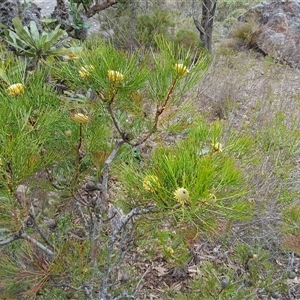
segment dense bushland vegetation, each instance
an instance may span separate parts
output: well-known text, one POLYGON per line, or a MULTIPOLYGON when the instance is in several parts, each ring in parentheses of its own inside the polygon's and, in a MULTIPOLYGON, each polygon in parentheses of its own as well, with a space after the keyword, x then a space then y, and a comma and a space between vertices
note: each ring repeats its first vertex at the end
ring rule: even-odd
MULTIPOLYGON (((293 94, 292 102, 283 103, 272 90, 270 81, 276 76, 278 86, 281 79, 278 74, 288 72, 269 58, 258 64, 267 75, 263 87, 247 77, 255 61, 251 53, 239 53, 224 44, 211 54, 202 47, 192 19, 188 17, 191 7, 179 3, 170 7, 154 1, 152 6, 141 6, 147 13, 137 12, 137 27, 132 31, 129 7, 125 2, 100 17, 107 27, 114 30, 114 35, 107 40, 95 35, 85 42, 65 41, 66 33, 58 27, 40 32, 33 23, 23 29, 18 18, 13 20, 14 28, 6 30, 1 51, 0 77, 0 295, 5 299, 150 299, 151 294, 168 299, 255 299, 260 296, 278 298, 292 293, 291 281, 298 277, 294 266, 295 256, 299 251, 298 242, 300 213, 297 204, 298 189, 292 186, 290 180, 299 151, 298 115, 295 108, 298 103, 298 94, 293 94), (260 90, 260 96, 249 93, 258 86, 260 90)), ((220 0, 216 26, 233 24, 239 11, 254 3, 220 0)), ((216 42, 221 35, 215 34, 216 42)))

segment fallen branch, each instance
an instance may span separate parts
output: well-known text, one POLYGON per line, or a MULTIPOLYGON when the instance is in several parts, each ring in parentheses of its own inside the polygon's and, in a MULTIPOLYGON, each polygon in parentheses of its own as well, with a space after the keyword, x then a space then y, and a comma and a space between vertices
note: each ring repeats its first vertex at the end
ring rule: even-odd
POLYGON ((12 242, 21 238, 22 237, 18 234, 16 234, 4 240, 0 241, 0 246, 4 246, 12 242))
POLYGON ((49 249, 39 242, 32 237, 25 233, 22 233, 19 238, 22 238, 29 241, 35 245, 49 256, 50 256, 52 260, 54 257, 54 252, 49 249))

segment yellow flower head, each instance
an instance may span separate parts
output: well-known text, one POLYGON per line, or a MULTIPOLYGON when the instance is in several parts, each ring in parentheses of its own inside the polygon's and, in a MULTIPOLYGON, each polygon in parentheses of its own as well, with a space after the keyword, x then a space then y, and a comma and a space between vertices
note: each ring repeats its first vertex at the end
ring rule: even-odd
POLYGON ((189 198, 189 193, 186 189, 182 187, 183 188, 179 188, 174 192, 174 196, 177 201, 182 205, 183 205, 188 202, 189 198))
POLYGON ((90 65, 86 65, 88 66, 81 67, 79 71, 79 76, 84 79, 88 79, 86 78, 90 77, 91 73, 90 72, 94 70, 94 66, 90 65))
POLYGON ((66 130, 65 133, 66 136, 69 137, 72 135, 72 131, 70 130, 66 130))
POLYGON ((215 152, 222 152, 223 150, 223 145, 221 143, 217 142, 217 143, 212 144, 212 151, 215 152))
POLYGON ((121 83, 124 79, 124 75, 117 71, 112 70, 108 70, 108 78, 110 82, 117 83, 121 83))
POLYGON ((174 251, 172 247, 168 246, 169 247, 166 247, 165 251, 169 254, 171 255, 174 254, 174 251))
POLYGON ((79 123, 83 124, 88 122, 89 121, 89 117, 88 116, 81 113, 77 113, 73 115, 73 119, 78 123, 79 123))
POLYGON ((186 66, 185 66, 182 64, 175 64, 174 69, 176 73, 180 76, 184 76, 183 77, 187 75, 188 75, 189 71, 186 66))
POLYGON ((216 194, 211 193, 211 195, 210 193, 207 199, 206 198, 206 203, 212 205, 216 203, 217 199, 218 198, 214 195, 216 194))
POLYGON ((146 175, 143 181, 143 186, 145 190, 149 191, 154 192, 161 186, 158 177, 154 175, 146 175))
POLYGON ((17 96, 23 94, 25 89, 24 85, 20 83, 17 83, 12 85, 7 88, 7 93, 11 96, 17 96))

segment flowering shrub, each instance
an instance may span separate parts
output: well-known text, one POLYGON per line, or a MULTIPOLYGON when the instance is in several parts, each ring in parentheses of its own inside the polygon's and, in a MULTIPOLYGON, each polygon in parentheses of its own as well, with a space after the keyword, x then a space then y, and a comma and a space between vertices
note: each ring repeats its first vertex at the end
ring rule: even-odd
MULTIPOLYGON (((56 287, 75 291, 80 299, 108 299, 135 298, 139 289, 139 283, 134 286, 135 277, 122 280, 130 276, 123 270, 134 271, 134 264, 129 268, 127 263, 130 251, 134 253, 141 232, 149 226, 146 216, 156 216, 151 225, 156 225, 154 232, 148 231, 145 240, 151 240, 163 228, 173 227, 174 238, 160 238, 161 253, 173 263, 184 263, 188 258, 187 243, 184 239, 184 230, 189 230, 187 224, 203 234, 215 229, 218 218, 239 219, 244 218, 249 206, 242 202, 242 175, 230 154, 221 144, 222 138, 221 129, 216 133, 210 132, 210 126, 200 123, 194 116, 182 96, 200 81, 209 66, 209 56, 204 54, 195 65, 188 53, 158 38, 159 51, 152 53, 143 53, 143 57, 118 51, 104 44, 83 51, 82 57, 75 60, 52 62, 50 70, 47 64, 27 76, 22 85, 2 86, 0 108, 0 156, 1 161, 0 174, 1 193, 0 198, 0 246, 4 246, 0 261, 0 280, 5 284, 8 296, 16 296, 24 292, 16 280, 21 276, 30 288, 26 293, 33 295, 46 290, 50 283, 56 287), (179 123, 178 144, 168 147, 163 141, 148 153, 142 150, 135 157, 132 151, 140 149, 149 142, 157 143, 163 133, 174 129, 179 123), (64 93, 55 92, 56 82, 49 82, 48 74, 67 85, 64 93), (16 243, 19 247, 20 261, 11 260, 11 252, 16 243), (11 101, 9 95, 23 94, 19 101, 11 101), (23 260, 27 261, 29 271, 22 269, 23 260), (122 286, 123 282, 129 280, 132 284, 122 286), (191 119, 190 125, 186 121, 188 113, 191 119), (180 136, 183 127, 186 136, 180 136)), ((15 73, 7 73, 6 82, 16 82, 15 73)), ((146 256, 152 245, 147 245, 144 249, 146 256)), ((15 67, 20 63, 15 59, 15 67)))

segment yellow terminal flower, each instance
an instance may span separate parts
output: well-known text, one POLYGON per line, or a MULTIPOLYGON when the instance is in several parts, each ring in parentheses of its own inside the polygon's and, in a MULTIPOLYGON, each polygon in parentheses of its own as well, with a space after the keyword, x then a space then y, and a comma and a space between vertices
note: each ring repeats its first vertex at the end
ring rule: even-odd
POLYGON ((217 143, 212 144, 212 151, 215 152, 222 152, 223 150, 223 145, 221 143, 217 142, 217 143))
POLYGON ((145 190, 149 191, 154 192, 161 186, 158 177, 154 175, 146 175, 143 181, 143 186, 145 190))
POLYGON ((174 192, 174 196, 177 201, 182 205, 186 204, 188 202, 189 198, 189 193, 186 189, 182 187, 183 188, 179 188, 174 192))
POLYGON ((216 194, 211 193, 211 195, 210 193, 207 199, 206 198, 206 203, 212 205, 216 203, 217 199, 218 198, 214 195, 216 194))
POLYGON ((124 79, 124 75, 117 71, 112 70, 108 70, 108 78, 110 82, 119 83, 121 83, 124 79))
POLYGON ((90 72, 94 70, 94 66, 90 65, 86 65, 88 66, 81 67, 79 71, 79 76, 84 79, 88 79, 86 78, 90 77, 91 73, 90 72))
POLYGON ((83 124, 88 122, 89 121, 89 117, 88 116, 81 113, 76 113, 78 114, 74 114, 73 119, 78 123, 79 123, 83 124))
POLYGON ((182 64, 175 64, 174 69, 179 76, 184 76, 188 75, 189 71, 186 66, 185 66, 182 64))
POLYGON ((7 89, 7 93, 11 96, 17 96, 23 94, 25 89, 24 85, 20 83, 15 83, 17 84, 10 85, 7 89))
POLYGON ((72 135, 72 131, 70 130, 66 130, 65 133, 66 136, 69 137, 72 135))
POLYGON ((169 247, 165 247, 167 248, 165 249, 167 253, 171 255, 175 253, 174 252, 173 248, 168 246, 169 247))

